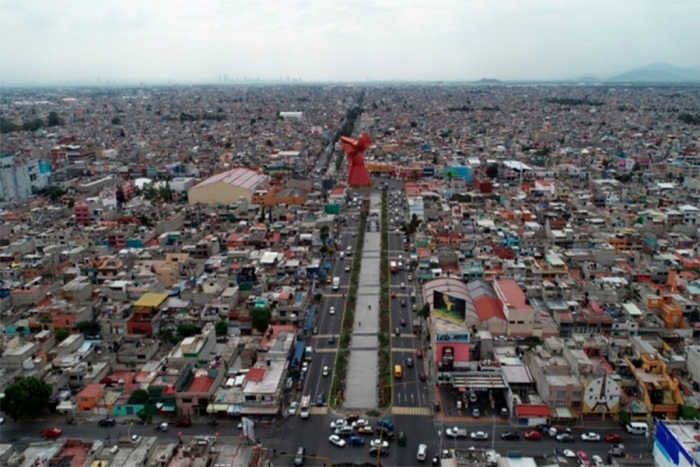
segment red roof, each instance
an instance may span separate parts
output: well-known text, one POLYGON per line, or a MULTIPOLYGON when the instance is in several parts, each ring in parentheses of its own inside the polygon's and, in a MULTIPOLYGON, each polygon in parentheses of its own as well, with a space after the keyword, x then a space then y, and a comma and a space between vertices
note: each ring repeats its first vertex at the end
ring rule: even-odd
POLYGON ((497 279, 495 282, 503 294, 506 301, 510 306, 516 309, 523 310, 531 309, 530 305, 527 304, 525 295, 520 288, 515 280, 511 278, 505 279, 497 279))
POLYGON ((198 376, 193 379, 191 384, 187 391, 191 393, 206 393, 209 391, 215 380, 214 378, 207 376, 198 376))
POLYGON ((502 320, 506 320, 499 300, 496 298, 485 295, 482 295, 474 299, 473 299, 477 314, 478 314, 480 321, 485 321, 491 318, 496 317, 502 320))
POLYGON ((515 406, 515 412, 517 417, 545 417, 549 418, 551 415, 551 409, 546 405, 529 405, 521 404, 515 406))
POLYGON ((246 376, 247 381, 257 382, 261 382, 264 378, 264 377, 266 370, 265 368, 255 367, 254 368, 250 368, 246 376))

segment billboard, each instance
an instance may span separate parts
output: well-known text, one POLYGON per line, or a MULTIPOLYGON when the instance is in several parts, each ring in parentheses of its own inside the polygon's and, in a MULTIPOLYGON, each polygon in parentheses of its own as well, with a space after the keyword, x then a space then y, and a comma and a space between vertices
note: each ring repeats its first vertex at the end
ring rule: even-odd
MULTIPOLYGON (((695 464, 693 457, 686 447, 670 429, 666 425, 663 421, 659 421, 656 426, 656 430, 653 451, 653 455, 656 465, 660 467, 691 467, 695 464)), ((688 424, 689 428, 692 428, 692 424, 688 424)))
POLYGON ((451 321, 462 324, 466 318, 466 301, 438 291, 434 291, 433 300, 433 308, 436 313, 442 317, 451 321))

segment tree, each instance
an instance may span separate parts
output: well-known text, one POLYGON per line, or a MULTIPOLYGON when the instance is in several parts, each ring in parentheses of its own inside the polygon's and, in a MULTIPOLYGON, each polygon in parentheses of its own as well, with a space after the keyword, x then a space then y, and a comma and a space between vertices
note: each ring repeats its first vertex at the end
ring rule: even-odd
POLYGON ((498 176, 498 165, 496 164, 491 164, 487 167, 486 172, 486 174, 489 178, 494 179, 498 176))
POLYGON ((217 322, 215 326, 215 332, 217 336, 226 336, 228 333, 228 322, 223 320, 218 322, 217 322))
POLYGON ((0 409, 14 421, 32 419, 42 414, 46 409, 52 393, 52 386, 36 376, 20 376, 15 379, 13 383, 4 390, 5 397, 0 400, 0 409))
POLYGON ((430 306, 427 302, 421 308, 417 310, 417 313, 419 317, 423 319, 427 319, 430 315, 430 306))
POLYGON ((58 115, 55 111, 51 111, 48 116, 47 123, 49 127, 61 125, 61 121, 58 115))
POLYGON ((253 326, 261 333, 265 331, 269 325, 271 320, 272 314, 270 309, 265 307, 261 308, 255 308, 251 309, 251 317, 253 322, 253 326))
POLYGON ((144 404, 149 400, 149 396, 147 391, 139 388, 134 390, 131 394, 128 400, 128 404, 140 405, 144 404))
POLYGON ((117 189, 115 195, 118 209, 121 209, 123 205, 126 201, 126 197, 122 186, 121 185, 117 187, 117 189))
POLYGON ((197 333, 197 329, 195 325, 191 324, 180 324, 177 328, 177 334, 182 338, 190 337, 195 335, 197 333))
POLYGON ((75 324, 76 329, 83 334, 93 336, 101 334, 101 326, 99 322, 93 320, 91 321, 81 321, 75 324))
POLYGON ((70 336, 70 331, 65 328, 55 329, 55 335, 56 339, 59 343, 63 341, 70 336))
POLYGON ((117 116, 116 116, 111 120, 111 124, 116 125, 120 125, 121 123, 121 119, 117 116))

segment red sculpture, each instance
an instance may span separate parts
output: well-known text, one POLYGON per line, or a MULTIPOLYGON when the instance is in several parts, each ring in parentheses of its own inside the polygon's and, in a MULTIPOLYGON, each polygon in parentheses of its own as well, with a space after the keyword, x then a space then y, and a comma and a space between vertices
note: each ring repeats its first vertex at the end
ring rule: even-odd
POLYGON ((349 186, 372 186, 372 181, 364 163, 364 152, 369 147, 370 141, 369 137, 367 133, 363 133, 358 140, 344 136, 340 138, 340 144, 347 156, 348 162, 348 176, 347 181, 349 186))

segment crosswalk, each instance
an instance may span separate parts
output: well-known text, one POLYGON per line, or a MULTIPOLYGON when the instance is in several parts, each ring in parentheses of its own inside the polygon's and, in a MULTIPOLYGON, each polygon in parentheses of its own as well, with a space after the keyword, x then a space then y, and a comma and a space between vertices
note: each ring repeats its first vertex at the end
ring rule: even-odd
POLYGON ((310 407, 309 414, 312 415, 326 415, 328 412, 328 407, 310 407))
POLYGON ((393 415, 405 415, 424 416, 428 416, 432 415, 431 409, 427 407, 408 407, 394 406, 390 409, 393 415))
POLYGON ((509 418, 490 416, 482 417, 460 416, 442 416, 438 418, 440 418, 446 423, 477 423, 500 422, 508 422, 509 418))
POLYGON ((332 348, 316 348, 314 349, 314 353, 335 353, 337 350, 338 349, 334 347, 332 348))

